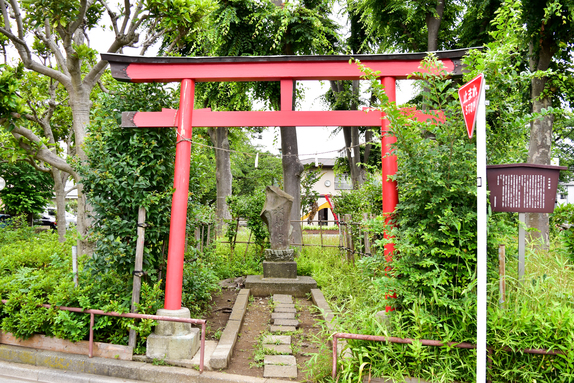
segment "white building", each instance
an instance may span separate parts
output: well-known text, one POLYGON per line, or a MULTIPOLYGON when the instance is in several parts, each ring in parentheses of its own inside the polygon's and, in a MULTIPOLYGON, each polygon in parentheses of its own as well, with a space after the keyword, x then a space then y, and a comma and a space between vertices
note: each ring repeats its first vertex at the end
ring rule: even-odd
MULTIPOLYGON (((342 190, 347 190, 352 189, 351 179, 347 177, 336 176, 333 169, 335 164, 336 158, 318 158, 316 159, 310 158, 308 159, 302 159, 301 162, 304 165, 312 164, 321 167, 321 171, 323 174, 318 182, 314 186, 314 190, 319 193, 320 196, 317 202, 319 207, 318 211, 311 223, 313 225, 317 225, 322 221, 332 221, 321 223, 330 226, 335 224, 331 205, 329 202, 329 197, 339 195, 342 190)), ((302 220, 307 220, 309 216, 304 216, 302 220)))
POLYGON ((560 183, 559 187, 565 189, 561 193, 560 189, 557 194, 556 201, 557 205, 566 204, 571 203, 569 204, 574 204, 574 181, 571 181, 567 183, 560 183))

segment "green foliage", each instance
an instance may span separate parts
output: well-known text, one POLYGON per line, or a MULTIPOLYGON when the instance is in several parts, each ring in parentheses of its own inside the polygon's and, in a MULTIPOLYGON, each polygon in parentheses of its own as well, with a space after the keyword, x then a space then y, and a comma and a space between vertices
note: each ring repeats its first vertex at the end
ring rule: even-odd
POLYGON ((173 93, 155 84, 130 85, 116 85, 119 97, 102 94, 99 100, 100 107, 95 109, 89 129, 91 134, 86 141, 86 153, 88 157, 88 163, 79 167, 85 192, 94 210, 93 238, 96 243, 96 249, 91 262, 94 271, 108 272, 115 269, 119 274, 131 274, 134 266, 138 209, 141 205, 146 208, 146 243, 144 257, 144 270, 152 275, 163 260, 162 253, 163 244, 168 233, 173 179, 173 166, 175 133, 170 129, 123 129, 119 127, 120 112, 127 110, 159 110, 174 101, 173 93))
MULTIPOLYGON (((65 243, 60 243, 56 234, 45 232, 36 234, 30 228, 22 227, 17 229, 5 228, 0 232, 0 298, 9 300, 6 305, 0 305, 0 317, 2 330, 11 332, 16 336, 24 339, 36 333, 77 341, 88 339, 89 315, 43 308, 37 306, 46 303, 54 306, 63 306, 102 309, 106 311, 129 312, 131 297, 131 280, 111 271, 97 278, 84 266, 86 259, 79 259, 79 287, 74 289, 72 270, 71 246, 75 244, 76 238, 68 237, 65 243), (9 238, 10 242, 2 241, 9 238)), ((127 344, 129 328, 135 327, 139 334, 136 353, 145 353, 145 342, 152 329, 153 321, 143 320, 134 325, 134 321, 130 319, 118 319, 102 316, 95 316, 94 336, 96 341, 120 344, 127 344)), ((163 292, 160 288, 160 284, 148 285, 145 281, 142 285, 141 297, 137 312, 154 315, 163 303, 163 292)))
POLYGON ((254 241, 261 254, 266 246, 269 235, 268 230, 260 215, 263 209, 265 202, 265 189, 259 189, 248 195, 232 195, 227 198, 228 207, 233 218, 228 227, 228 231, 227 236, 230 241, 235 237, 235 220, 239 217, 243 218, 247 220, 247 226, 252 232, 254 241))
MULTIPOLYGON (((437 1, 430 1, 406 2, 398 0, 377 1, 373 0, 361 0, 353 3, 352 11, 359 15, 367 30, 368 36, 377 43, 380 51, 399 51, 422 52, 427 50, 428 33, 427 18, 436 16, 437 1)), ((456 30, 455 25, 460 17, 462 9, 462 4, 457 2, 447 2, 445 8, 438 36, 438 49, 450 49, 456 42, 456 30)))
POLYGON ((304 170, 301 176, 301 216, 304 216, 312 210, 314 204, 316 204, 319 198, 319 193, 314 189, 314 185, 319 182, 321 178, 325 173, 322 173, 322 167, 315 169, 313 164, 309 164, 304 166, 304 170))
MULTIPOLYGON (((255 159, 253 156, 249 156, 245 154, 232 154, 231 158, 232 160, 233 190, 235 195, 245 195, 255 193, 262 190, 271 185, 282 185, 282 170, 281 159, 274 155, 268 152, 261 152, 259 156, 258 167, 254 168, 255 159)), ((253 147, 249 147, 249 151, 253 151, 253 147)))
POLYGON ((196 317, 202 314, 208 307, 211 302, 211 297, 213 293, 220 291, 219 280, 215 271, 200 257, 185 262, 183 276, 183 283, 182 300, 183 306, 188 308, 191 313, 191 317, 196 317))
POLYGON ((345 190, 341 190, 339 195, 333 196, 335 208, 335 213, 341 216, 351 213, 353 222, 360 222, 363 218, 363 213, 371 214, 376 216, 382 214, 382 197, 380 176, 378 176, 367 173, 367 180, 359 189, 345 190))
POLYGON ((7 212, 13 215, 27 214, 30 215, 40 214, 44 208, 50 201, 53 195, 53 186, 54 182, 49 173, 44 173, 37 170, 29 164, 24 162, 9 163, 0 161, 0 175, 6 182, 6 187, 0 191, 0 198, 4 204, 7 212))
POLYGON ((562 205, 558 205, 550 216, 550 232, 562 240, 568 252, 570 259, 574 262, 574 204, 564 204, 562 205))
POLYGON ((10 130, 14 128, 14 118, 13 113, 21 114, 24 110, 24 101, 16 93, 19 87, 19 78, 21 78, 23 74, 23 65, 18 65, 15 69, 5 64, 0 64, 0 124, 4 125, 10 130))

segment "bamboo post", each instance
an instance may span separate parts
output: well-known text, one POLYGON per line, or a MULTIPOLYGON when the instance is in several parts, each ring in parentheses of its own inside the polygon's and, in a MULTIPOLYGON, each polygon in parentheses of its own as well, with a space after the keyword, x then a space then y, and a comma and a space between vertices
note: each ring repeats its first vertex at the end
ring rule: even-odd
POLYGON ((239 222, 240 218, 238 217, 237 216, 235 232, 233 242, 231 245, 231 257, 233 257, 234 252, 237 239, 238 232, 239 228, 239 222))
POLYGON ((199 247, 200 252, 203 252, 204 236, 205 226, 203 225, 201 225, 200 238, 200 249, 199 247))
POLYGON ((304 237, 303 222, 305 221, 300 220, 298 224, 300 225, 301 237, 301 249, 303 249, 305 245, 304 244, 304 237))
POLYGON ((343 222, 344 218, 342 215, 339 219, 338 227, 339 231, 339 245, 340 249, 344 250, 346 247, 344 244, 346 239, 346 235, 344 229, 345 222, 343 222))
POLYGON ((251 229, 250 232, 246 246, 246 248, 244 254, 244 260, 246 260, 246 256, 248 251, 248 249, 252 235, 253 231, 251 229))
POLYGON ((72 263, 73 277, 74 285, 77 289, 78 285, 78 272, 77 253, 77 246, 72 246, 72 263))
POLYGON ((322 231, 323 224, 322 226, 319 220, 320 237, 321 243, 321 248, 323 248, 323 229, 322 231))
MULTIPOLYGON (((132 300, 130 312, 133 313, 137 312, 136 304, 139 304, 141 287, 141 277, 143 274, 142 266, 143 267, 144 244, 145 242, 146 212, 145 208, 140 206, 138 212, 136 253, 133 277, 133 283, 132 300)), ((130 328, 129 335, 129 340, 128 345, 134 349, 136 345, 136 331, 130 328)))
MULTIPOLYGON (((372 255, 371 253, 371 249, 369 237, 368 232, 367 230, 364 230, 364 249, 365 255, 372 255)), ((366 221, 368 220, 368 215, 369 214, 365 213, 363 215, 363 220, 366 221)))
POLYGON ((499 282, 499 286, 500 296, 499 303, 502 309, 505 307, 505 292, 506 288, 505 281, 505 245, 500 243, 499 248, 499 275, 500 273, 499 282))
POLYGON ((211 243, 211 225, 209 222, 207 225, 207 241, 205 245, 205 246, 209 247, 209 246, 211 243))
POLYGON ((354 256, 353 252, 354 250, 354 246, 352 236, 351 215, 346 213, 345 217, 346 225, 346 231, 347 253, 347 261, 352 262, 354 262, 354 256))

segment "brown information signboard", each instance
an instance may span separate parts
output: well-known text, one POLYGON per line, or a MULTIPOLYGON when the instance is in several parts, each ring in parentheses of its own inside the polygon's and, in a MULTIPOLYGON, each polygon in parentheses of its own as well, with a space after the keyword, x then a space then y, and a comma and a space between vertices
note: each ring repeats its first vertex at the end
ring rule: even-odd
POLYGON ((559 174, 560 170, 566 170, 567 167, 531 164, 506 164, 502 165, 487 165, 487 179, 490 192, 490 202, 493 212, 548 213, 553 212, 555 203, 559 174))

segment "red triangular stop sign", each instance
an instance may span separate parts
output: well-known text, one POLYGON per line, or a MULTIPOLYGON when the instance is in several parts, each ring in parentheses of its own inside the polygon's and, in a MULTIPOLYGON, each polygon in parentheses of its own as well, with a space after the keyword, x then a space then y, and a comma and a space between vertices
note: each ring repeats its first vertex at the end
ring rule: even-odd
POLYGON ((484 77, 482 73, 475 78, 460 88, 458 92, 463 114, 469 138, 472 138, 479 100, 484 77))

